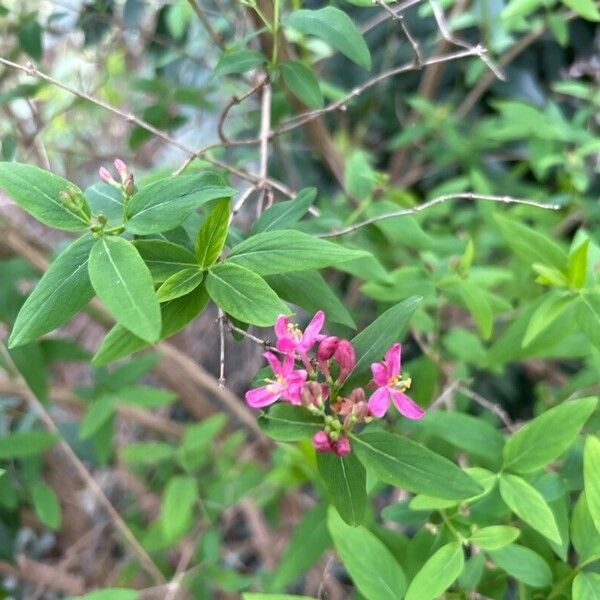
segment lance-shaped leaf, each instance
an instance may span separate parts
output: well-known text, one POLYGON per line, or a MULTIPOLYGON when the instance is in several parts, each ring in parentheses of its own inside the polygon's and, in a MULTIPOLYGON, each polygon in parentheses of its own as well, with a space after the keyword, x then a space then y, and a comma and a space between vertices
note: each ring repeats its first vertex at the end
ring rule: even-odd
POLYGON ((492 561, 500 568, 519 581, 533 588, 543 588, 549 585, 552 581, 552 573, 546 561, 538 554, 529 548, 515 544, 510 544, 500 549, 488 552, 492 561))
POLYGON ((484 490, 477 482, 449 460, 407 438, 384 432, 372 432, 359 435, 352 435, 352 448, 364 465, 375 473, 381 480, 406 490, 449 500, 469 498, 479 494, 484 490))
POLYGON ((316 188, 304 188, 291 200, 279 202, 275 203, 261 214, 259 218, 254 222, 251 228, 252 235, 262 232, 289 228, 300 220, 306 213, 314 201, 316 197, 317 192, 316 188))
POLYGON ((54 228, 69 231, 79 231, 88 227, 90 211, 81 191, 68 181, 54 174, 34 166, 20 163, 0 162, 0 188, 18 205, 42 223, 54 228), (60 194, 68 189, 72 189, 75 193, 80 195, 81 205, 81 213, 66 204, 60 199, 60 194))
POLYGON ((600 534, 600 438, 593 435, 589 435, 585 443, 584 458, 584 477, 585 491, 590 514, 593 520, 598 533, 600 534))
POLYGON ((53 262, 26 300, 17 317, 9 341, 9 347, 25 344, 53 330, 68 321, 92 299, 94 292, 88 274, 88 260, 94 241, 91 235, 85 235, 68 246, 53 262))
POLYGON ((345 522, 349 525, 355 527, 361 524, 363 520, 367 501, 366 484, 366 472, 364 467, 353 452, 343 457, 338 456, 332 452, 317 453, 317 466, 327 490, 327 494, 331 502, 345 522))
POLYGON ((261 277, 250 270, 236 264, 225 262, 217 265, 207 272, 206 283, 206 288, 212 300, 227 313, 243 322, 261 326, 272 326, 280 314, 290 314, 289 310, 281 301, 275 293, 261 277))
POLYGON ((283 79, 285 84, 290 91, 308 107, 314 109, 323 107, 324 99, 320 89, 318 81, 312 70, 300 62, 287 60, 280 67, 283 79))
POLYGON ((220 176, 213 173, 206 173, 199 176, 195 175, 189 175, 162 179, 143 188, 131 197, 127 206, 127 230, 135 234, 153 234, 173 229, 182 223, 194 210, 210 200, 222 198, 230 198, 236 191, 228 187, 220 176))
POLYGON ((217 202, 201 225, 195 243, 195 252, 199 267, 206 268, 212 265, 219 257, 223 248, 227 235, 230 215, 229 208, 230 203, 228 198, 224 198, 217 202))
POLYGON ((160 283, 165 281, 170 277, 180 271, 196 264, 196 259, 193 253, 184 247, 168 241, 153 239, 143 239, 139 240, 135 240, 134 244, 144 261, 150 270, 154 283, 160 283))
POLYGON ((157 295, 159 302, 163 303, 188 294, 199 286, 203 279, 204 273, 197 267, 190 267, 179 272, 168 278, 160 287, 157 291, 157 295))
POLYGON ((295 441, 311 437, 317 432, 323 429, 323 419, 310 413, 306 408, 283 403, 278 403, 270 407, 268 411, 261 414, 258 421, 262 430, 270 437, 278 441, 295 441))
POLYGON ((97 240, 91 251, 88 268, 91 282, 98 296, 118 322, 138 336, 151 343, 158 341, 161 329, 161 319, 159 303, 155 293, 150 271, 133 245, 121 237, 105 236, 97 240))
POLYGON ((233 247, 227 258, 228 262, 237 264, 251 270, 260 275, 266 275, 319 269, 353 260, 362 256, 368 256, 367 252, 348 249, 338 244, 314 237, 296 230, 279 230, 260 233, 245 240, 233 247))

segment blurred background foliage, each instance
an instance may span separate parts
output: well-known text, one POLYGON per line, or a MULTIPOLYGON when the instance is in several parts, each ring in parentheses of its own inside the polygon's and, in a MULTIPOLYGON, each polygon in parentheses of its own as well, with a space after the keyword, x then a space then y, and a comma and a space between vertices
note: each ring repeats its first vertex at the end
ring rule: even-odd
MULTIPOLYGON (((368 249, 377 257, 326 277, 361 329, 386 307, 416 293, 424 297, 403 350, 416 401, 427 407, 456 381, 448 406, 503 428, 498 415, 522 422, 572 396, 597 394, 600 369, 599 219, 600 165, 600 14, 592 0, 452 0, 442 3, 452 33, 472 45, 482 43, 507 77, 499 82, 477 56, 436 64, 383 80, 322 118, 323 128, 298 127, 273 139, 268 173, 294 189, 317 186, 320 218, 299 223, 306 232, 322 232, 440 196, 467 191, 528 198, 564 206, 558 213, 519 206, 502 210, 483 202, 444 203, 417 215, 380 221, 347 236, 349 245, 368 249), (501 410, 489 412, 476 398, 486 399, 501 410), (552 259, 564 251, 564 264, 552 259)), ((309 445, 280 445, 270 454, 221 412, 213 383, 218 370, 216 315, 208 313, 176 338, 175 345, 207 369, 204 389, 151 353, 112 368, 91 369, 88 363, 105 327, 84 314, 51 338, 13 351, 12 357, 36 395, 49 405, 65 438, 87 465, 146 549, 169 579, 183 563, 193 598, 235 598, 248 589, 290 590, 315 596, 325 589, 331 598, 348 598, 353 586, 341 568, 322 555, 330 543, 323 521, 325 508, 313 503, 320 490, 309 445)), ((256 67, 271 59, 252 1, 207 0, 197 3, 131 0, 2 1, 0 8, 0 56, 21 65, 29 62, 62 83, 138 117, 191 148, 216 142, 224 106, 250 89, 256 67)), ((4 473, 0 478, 0 597, 51 599, 80 594, 94 586, 149 588, 93 497, 82 492, 76 478, 48 448, 55 439, 38 428, 17 387, 0 378, 0 433, 12 432, 10 447, 0 439, 4 473)), ((39 164, 85 187, 97 181, 97 168, 122 157, 140 180, 174 172, 186 158, 185 152, 128 120, 40 78, 4 66, 0 71, 1 159, 39 164)), ((65 238, 27 220, 6 198, 0 198, 0 319, 8 330, 47 257, 61 248, 65 238)), ((367 80, 369 73, 317 39, 296 34, 288 39, 298 62, 311 67, 319 82, 313 108, 339 99, 367 80)), ((333 3, 348 13, 364 35, 373 57, 372 75, 412 61, 415 54, 398 23, 381 7, 361 0, 333 3)), ((404 22, 426 58, 456 50, 442 36, 427 2, 405 2, 404 22)), ((460 452, 486 458, 482 443, 457 440, 448 425, 400 425, 450 458, 460 452)), ((235 394, 245 391, 260 361, 260 347, 228 343, 228 384, 235 394)), ((224 127, 228 140, 256 137, 260 122, 260 103, 257 94, 232 105, 224 127)), ((432 551, 426 528, 420 528, 409 547, 373 521, 371 528, 390 547, 417 563, 432 551)), ((273 71, 272 124, 274 128, 300 110, 280 71, 273 71)), ((210 150, 210 157, 257 172, 257 145, 225 144, 210 150)), ((480 588, 492 598, 534 596, 494 569, 480 588)), ((383 515, 410 533, 423 524, 421 512, 397 508, 383 515)), ((565 479, 581 468, 582 443, 570 453, 565 479)), ((373 498, 379 508, 403 497, 383 488, 373 498)), ((550 561, 534 531, 528 530, 525 541, 550 561)), ((454 597, 465 598, 475 586, 466 574, 454 597)), ((247 229, 256 214, 252 206, 242 214, 239 230, 247 229)), ((238 190, 246 185, 235 174, 229 179, 238 190)), ((298 9, 300 2, 289 0, 281 10, 298 9)), ((333 332, 349 334, 347 325, 335 325, 333 332)), ((317 9, 324 3, 310 0, 302 6, 317 9)), ((581 481, 568 481, 571 490, 581 489, 581 481)))

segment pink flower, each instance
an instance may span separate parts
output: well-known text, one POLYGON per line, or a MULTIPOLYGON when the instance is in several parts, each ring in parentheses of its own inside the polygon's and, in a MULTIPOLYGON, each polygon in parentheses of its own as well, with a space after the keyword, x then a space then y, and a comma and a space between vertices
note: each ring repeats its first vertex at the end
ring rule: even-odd
POLYGON ((287 353, 292 352, 297 352, 301 356, 305 355, 320 338, 320 332, 324 324, 325 316, 323 311, 318 311, 303 332, 294 324, 289 322, 287 317, 283 315, 279 316, 275 324, 274 330, 277 337, 276 347, 279 351, 287 353))
POLYGON ((371 364, 373 380, 377 388, 368 401, 368 406, 371 414, 377 417, 381 417, 386 413, 391 400, 400 413, 410 419, 419 419, 424 415, 424 411, 407 396, 403 392, 410 387, 410 380, 402 379, 400 374, 401 362, 401 345, 397 342, 387 351, 383 362, 371 364))
POLYGON ((113 163, 114 166, 118 173, 119 173, 122 183, 124 183, 128 176, 128 169, 126 164, 121 159, 117 158, 113 163))
POLYGON ((302 387, 306 380, 307 374, 306 370, 294 370, 294 359, 292 354, 289 354, 284 357, 283 364, 272 352, 265 352, 263 355, 269 363, 273 372, 276 376, 276 380, 267 380, 267 385, 249 390, 245 395, 245 399, 248 405, 254 408, 260 408, 272 404, 280 398, 293 404, 300 404, 300 394, 302 387))
POLYGON ((345 436, 341 435, 337 441, 333 445, 333 450, 336 455, 342 457, 350 453, 351 447, 349 439, 345 436))
POLYGON ((110 172, 110 171, 103 166, 99 168, 99 175, 101 180, 106 183, 114 186, 118 186, 119 185, 117 181, 113 178, 110 172))
POLYGON ((327 452, 331 450, 332 446, 330 439, 324 431, 319 431, 313 435, 311 442, 312 441, 313 446, 317 452, 327 452))

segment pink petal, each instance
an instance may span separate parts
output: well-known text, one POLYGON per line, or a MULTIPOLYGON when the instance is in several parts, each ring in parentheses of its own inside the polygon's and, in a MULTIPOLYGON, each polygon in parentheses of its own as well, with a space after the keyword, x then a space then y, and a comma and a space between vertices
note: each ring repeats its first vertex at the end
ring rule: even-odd
POLYGON ((325 321, 325 315, 323 311, 318 311, 307 326, 303 335, 301 345, 304 352, 308 351, 317 340, 325 321))
POLYGON ((414 420, 422 418, 424 414, 424 410, 413 401, 413 400, 403 393, 397 390, 391 390, 392 401, 400 413, 406 417, 414 420))
POLYGON ((284 368, 278 359, 273 353, 269 352, 263 353, 263 357, 268 361, 271 368, 274 374, 279 376, 284 374, 284 368))
POLYGON ((264 387, 254 388, 245 393, 245 399, 248 405, 254 408, 260 408, 272 404, 280 397, 280 393, 276 391, 270 391, 268 388, 272 386, 262 386, 264 387))
POLYGON ((389 380, 388 373, 386 367, 381 363, 373 363, 371 366, 373 376, 373 380, 377 386, 386 386, 389 380))
POLYGON ((276 344, 276 348, 281 352, 287 353, 294 352, 298 344, 289 337, 282 337, 277 340, 276 344))
POLYGON ((282 374, 286 377, 293 372, 295 364, 295 358, 293 353, 286 353, 283 359, 282 374))
POLYGON ((372 395, 369 399, 368 406, 370 413, 377 417, 382 417, 386 412, 389 406, 390 399, 387 387, 379 387, 372 395))
POLYGON ((286 337, 288 332, 288 318, 284 315, 280 315, 277 319, 274 326, 274 331, 278 339, 286 337))
POLYGON ((388 371, 389 378, 399 375, 400 371, 401 363, 401 343, 394 343, 389 349, 386 353, 385 357, 385 361, 388 371))

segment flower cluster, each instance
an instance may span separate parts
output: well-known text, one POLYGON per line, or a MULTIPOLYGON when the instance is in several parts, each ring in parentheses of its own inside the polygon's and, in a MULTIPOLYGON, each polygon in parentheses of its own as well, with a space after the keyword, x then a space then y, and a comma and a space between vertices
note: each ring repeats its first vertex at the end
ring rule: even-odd
POLYGON ((306 407, 310 412, 323 418, 324 429, 313 436, 312 443, 318 452, 333 452, 339 456, 347 455, 351 449, 348 435, 356 424, 369 422, 375 417, 380 418, 384 416, 391 402, 406 418, 419 419, 425 412, 404 393, 411 385, 411 379, 401 374, 401 344, 395 343, 387 351, 383 361, 371 364, 372 380, 366 389, 374 389, 368 399, 364 388, 357 387, 348 392, 342 386, 356 365, 355 350, 349 340, 321 334, 326 319, 323 311, 318 311, 303 332, 284 315, 277 319, 274 329, 277 340, 275 348, 282 355, 280 360, 272 351, 262 354, 270 365, 274 378, 265 379, 265 385, 249 390, 245 396, 246 401, 252 408, 262 408, 279 400, 306 407), (317 346, 312 359, 309 353, 317 346))
POLYGON ((120 159, 116 159, 113 164, 120 177, 121 181, 120 183, 113 178, 112 175, 108 169, 102 166, 99 170, 99 174, 100 178, 103 182, 113 186, 114 187, 121 189, 126 196, 131 196, 134 191, 134 181, 133 174, 129 173, 127 165, 120 159))

